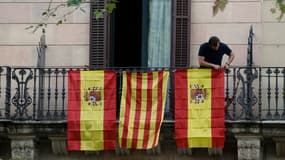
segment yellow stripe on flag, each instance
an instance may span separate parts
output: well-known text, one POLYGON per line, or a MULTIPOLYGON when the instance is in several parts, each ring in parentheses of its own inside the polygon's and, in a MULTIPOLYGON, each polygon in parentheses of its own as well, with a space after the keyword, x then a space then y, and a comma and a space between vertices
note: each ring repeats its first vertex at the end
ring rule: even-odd
POLYGON ((137 73, 132 73, 131 76, 131 90, 132 96, 131 100, 130 113, 129 123, 129 127, 131 130, 128 131, 127 140, 128 138, 127 143, 127 148, 131 148, 132 144, 133 131, 132 129, 134 129, 134 122, 135 112, 134 112, 136 108, 136 93, 137 87, 136 89, 137 83, 137 73))
POLYGON ((96 88, 100 90, 101 92, 104 91, 104 71, 82 71, 81 73, 80 71, 81 83, 81 94, 80 92, 81 100, 80 125, 80 130, 81 130, 80 134, 81 138, 81 150, 103 150, 104 148, 104 139, 103 135, 104 119, 104 93, 101 93, 101 101, 100 101, 95 105, 90 104, 90 101, 86 101, 85 98, 85 93, 89 90, 96 89, 96 88))
POLYGON ((155 136, 156 114, 156 108, 153 108, 156 107, 157 105, 158 93, 157 88, 158 90, 158 72, 153 72, 153 79, 152 96, 152 106, 154 107, 152 107, 151 118, 150 124, 149 139, 148 143, 147 148, 152 148, 152 145, 155 138, 154 136, 155 136))
POLYGON ((148 78, 148 74, 146 73, 142 73, 142 88, 141 92, 142 90, 141 96, 142 94, 141 98, 142 98, 141 104, 141 108, 140 119, 138 135, 137 148, 143 148, 144 133, 146 117, 147 103, 146 98, 147 100, 147 90, 148 78))
POLYGON ((188 104, 189 108, 188 113, 188 132, 187 130, 188 138, 188 143, 191 148, 198 147, 200 147, 211 148, 212 144, 211 137, 211 85, 211 70, 209 69, 190 69, 192 70, 188 70, 187 74, 188 80, 188 100, 189 98, 188 104), (197 98, 193 97, 193 95, 198 95, 193 93, 191 98, 191 92, 200 92, 198 91, 205 92, 206 92, 206 97, 199 99, 204 102, 202 103, 198 101, 197 102, 197 98))
MULTIPOLYGON (((166 71, 164 72, 163 73, 163 82, 162 97, 162 103, 163 101, 162 108, 163 106, 162 111, 161 118, 161 122, 163 121, 165 108, 166 102, 167 91, 167 87, 168 81, 169 73, 170 72, 166 71)), ((160 123, 160 125, 157 136, 155 144, 158 144, 160 130, 161 128, 161 124, 163 123, 160 123)))

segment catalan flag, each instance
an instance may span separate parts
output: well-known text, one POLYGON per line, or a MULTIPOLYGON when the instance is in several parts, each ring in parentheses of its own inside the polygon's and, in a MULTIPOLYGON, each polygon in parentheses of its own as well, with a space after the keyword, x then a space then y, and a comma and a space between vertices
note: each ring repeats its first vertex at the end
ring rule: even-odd
POLYGON ((198 69, 189 69, 187 70, 178 70, 174 73, 175 79, 175 132, 176 142, 177 148, 224 148, 224 70, 198 69))
POLYGON ((68 150, 81 150, 90 151, 111 150, 115 149, 116 141, 116 73, 109 71, 70 71, 68 74, 68 120, 67 124, 68 134, 68 150))
POLYGON ((158 139, 161 125, 163 120, 166 97, 167 85, 169 73, 168 71, 153 71, 155 72, 139 73, 123 72, 123 82, 120 112, 119 131, 119 145, 121 148, 144 149, 148 149, 156 147, 158 143, 158 139))

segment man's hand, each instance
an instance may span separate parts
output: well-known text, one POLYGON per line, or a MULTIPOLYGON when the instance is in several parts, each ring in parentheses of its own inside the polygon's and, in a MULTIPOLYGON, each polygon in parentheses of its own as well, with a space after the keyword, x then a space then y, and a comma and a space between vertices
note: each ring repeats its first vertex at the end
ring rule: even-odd
POLYGON ((205 59, 205 57, 199 56, 199 62, 200 66, 210 68, 218 69, 222 69, 223 68, 219 65, 218 65, 211 63, 207 62, 203 59, 205 59))
POLYGON ((223 66, 224 69, 228 69, 230 66, 230 64, 228 62, 224 64, 226 65, 223 66))
POLYGON ((217 65, 213 64, 213 68, 217 70, 219 69, 223 69, 222 68, 220 65, 217 65))

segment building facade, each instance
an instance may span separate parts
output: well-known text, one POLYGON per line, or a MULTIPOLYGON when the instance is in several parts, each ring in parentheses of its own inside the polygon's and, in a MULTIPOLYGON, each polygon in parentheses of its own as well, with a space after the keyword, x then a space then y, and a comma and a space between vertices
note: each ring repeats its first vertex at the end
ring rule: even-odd
MULTIPOLYGON (((49 20, 44 34, 40 30, 34 33, 30 30, 25 30, 28 26, 42 22, 42 12, 49 6, 49 0, 0 0, 0 64, 1 68, 0 97, 0 159, 37 159, 41 160, 50 159, 157 159, 215 159, 278 160, 284 159, 285 153, 284 125, 285 119, 285 72, 283 54, 285 43, 284 20, 277 21, 278 13, 272 14, 270 9, 276 5, 274 0, 230 0, 223 11, 213 17, 212 11, 213 1, 205 0, 159 0, 155 1, 143 0, 121 0, 113 14, 97 20, 93 14, 94 10, 104 8, 105 1, 101 0, 93 4, 87 3, 82 6, 86 12, 77 11, 70 15, 62 25, 56 25, 57 18, 49 20), (173 102, 167 111, 161 131, 160 144, 156 149, 144 151, 130 150, 120 150, 104 152, 68 152, 66 148, 66 130, 67 88, 67 71, 73 69, 85 70, 111 68, 117 71, 119 77, 122 70, 128 69, 145 70, 162 68, 167 69, 198 67, 198 51, 200 44, 206 41, 214 34, 230 46, 236 55, 235 61, 225 75, 226 133, 225 149, 176 149, 174 136, 173 117, 173 102), (159 29, 165 37, 154 37, 158 24, 163 27, 159 29), (160 40, 163 44, 159 51, 154 49, 156 44, 152 40, 160 40), (163 54, 156 57, 151 55, 152 49, 163 54)), ((63 7, 58 13, 59 16, 71 10, 63 7)), ((66 0, 54 0, 54 6, 60 4, 66 0)), ((172 90, 170 88, 168 97, 171 103, 172 90)))

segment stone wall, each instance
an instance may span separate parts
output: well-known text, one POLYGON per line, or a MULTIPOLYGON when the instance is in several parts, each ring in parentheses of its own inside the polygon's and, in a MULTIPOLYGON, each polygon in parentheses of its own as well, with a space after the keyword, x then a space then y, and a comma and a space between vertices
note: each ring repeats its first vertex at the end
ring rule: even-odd
MULTIPOLYGON (((0 51, 1 55, 0 64, 1 66, 5 65, 14 66, 35 66, 37 63, 37 56, 36 47, 38 44, 41 34, 41 30, 35 33, 31 33, 32 30, 25 30, 26 27, 41 22, 41 15, 46 7, 47 9, 49 0, 0 0, 0 51)), ((57 20, 51 20, 48 22, 48 26, 46 30, 46 40, 48 46, 46 56, 46 66, 81 66, 88 65, 89 49, 89 3, 84 6, 86 13, 78 11, 68 17, 66 23, 58 26, 56 24, 57 20)), ((58 11, 59 15, 67 11, 65 8, 64 11, 58 11)), ((56 0, 57 4, 58 4, 64 0, 56 0)))
POLYGON ((228 160, 279 160, 284 159, 285 154, 284 127, 284 123, 270 122, 245 122, 226 122, 226 139, 224 149, 209 149, 205 148, 185 149, 177 149, 175 143, 174 128, 173 123, 163 123, 160 135, 159 143, 159 147, 152 150, 122 150, 118 148, 114 151, 94 152, 83 152, 67 151, 66 140, 66 122, 62 121, 54 122, 49 121, 41 122, 15 122, 2 121, 0 124, 2 129, 0 133, 0 158, 4 160, 19 160, 48 160, 52 159, 63 160, 74 160, 78 159, 87 160, 95 158, 99 160, 110 159, 123 160, 128 159, 143 160, 147 159, 154 160, 164 159, 171 160, 184 160, 188 159, 195 160, 213 160, 217 159, 228 160))
POLYGON ((198 51, 200 43, 207 41, 211 35, 219 36, 222 41, 227 43, 233 50, 236 54, 236 59, 232 65, 246 65, 247 39, 250 25, 252 25, 255 33, 254 38, 253 56, 255 65, 264 66, 281 66, 285 63, 284 58, 279 58, 284 56, 283 52, 285 48, 285 31, 284 33, 285 22, 284 17, 279 23, 278 19, 280 12, 278 11, 273 15, 270 9, 276 7, 275 0, 229 0, 228 4, 223 12, 219 11, 217 15, 213 17, 212 11, 213 1, 205 0, 192 0, 191 25, 191 65, 198 65, 197 58, 198 51))

